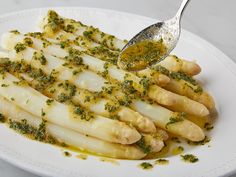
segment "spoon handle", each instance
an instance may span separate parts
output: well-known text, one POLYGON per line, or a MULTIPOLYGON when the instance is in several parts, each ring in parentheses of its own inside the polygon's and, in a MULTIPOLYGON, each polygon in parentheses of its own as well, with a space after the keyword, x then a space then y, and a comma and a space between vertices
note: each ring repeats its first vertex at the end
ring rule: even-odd
POLYGON ((180 7, 175 16, 176 17, 181 18, 184 10, 187 5, 190 1, 191 0, 183 0, 180 7))

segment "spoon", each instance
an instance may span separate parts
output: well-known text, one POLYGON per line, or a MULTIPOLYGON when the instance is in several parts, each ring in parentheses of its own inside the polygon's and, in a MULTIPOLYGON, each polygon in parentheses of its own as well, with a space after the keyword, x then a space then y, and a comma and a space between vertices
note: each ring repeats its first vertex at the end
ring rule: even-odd
POLYGON ((184 10, 186 6, 190 0, 183 0, 179 9, 174 17, 166 21, 159 22, 148 27, 143 30, 133 37, 122 49, 118 58, 118 66, 123 69, 132 71, 136 71, 144 69, 153 65, 163 60, 175 47, 179 39, 180 34, 181 30, 180 25, 180 21, 184 10))

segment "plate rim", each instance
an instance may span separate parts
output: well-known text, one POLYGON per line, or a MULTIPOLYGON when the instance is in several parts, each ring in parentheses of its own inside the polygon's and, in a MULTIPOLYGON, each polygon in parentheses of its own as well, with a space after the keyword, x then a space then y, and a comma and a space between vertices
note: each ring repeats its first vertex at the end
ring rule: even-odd
MULTIPOLYGON (((38 160, 28 158, 24 160, 23 164, 21 159, 25 158, 25 156, 18 153, 14 151, 14 152, 8 150, 2 146, 0 146, 0 158, 5 161, 15 166, 32 173, 34 174, 48 176, 61 176, 61 174, 56 173, 56 171, 45 170, 45 166, 41 167, 40 165, 34 165, 37 164, 41 164, 41 162, 36 161, 38 160), (18 156, 18 158, 14 157, 18 156)), ((93 7, 81 6, 71 7, 73 6, 60 6, 62 7, 52 6, 54 7, 49 7, 35 8, 25 9, 18 11, 11 12, 5 13, 0 15, 0 19, 3 19, 11 16, 15 16, 18 14, 31 13, 39 11, 44 11, 49 9, 62 10, 67 9, 71 9, 78 10, 76 9, 92 10, 110 13, 114 13, 122 15, 134 16, 142 20, 154 20, 158 21, 159 20, 153 18, 142 15, 137 14, 135 13, 131 13, 123 11, 110 9, 93 7)), ((189 31, 182 28, 181 30, 188 34, 186 35, 196 39, 208 47, 213 51, 212 53, 217 56, 216 58, 225 66, 226 66, 229 71, 236 77, 236 62, 233 61, 230 57, 217 47, 213 44, 200 36, 194 33, 189 31), (218 58, 220 57, 221 59, 218 58)), ((236 169, 233 165, 229 166, 225 165, 224 166, 220 166, 220 170, 221 169, 225 168, 225 170, 215 171, 217 172, 213 175, 222 176, 228 176, 236 173, 236 169)), ((80 177, 88 177, 88 175, 86 174, 80 174, 79 173, 80 177)), ((236 162, 236 157, 232 157, 231 163, 232 161, 236 162)))

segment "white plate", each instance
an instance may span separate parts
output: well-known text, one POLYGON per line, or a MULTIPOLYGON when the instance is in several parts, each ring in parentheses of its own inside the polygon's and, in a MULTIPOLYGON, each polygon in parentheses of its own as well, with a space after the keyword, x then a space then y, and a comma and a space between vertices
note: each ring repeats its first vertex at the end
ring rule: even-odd
MULTIPOLYGON (((202 68, 202 72, 198 78, 204 83, 204 87, 211 92, 214 97, 217 104, 218 118, 214 128, 211 134, 213 138, 210 144, 211 147, 205 146, 194 147, 186 152, 196 154, 200 160, 198 163, 192 164, 185 163, 181 161, 179 156, 169 157, 170 163, 165 166, 156 166, 151 170, 143 170, 137 167, 140 161, 134 161, 118 160, 119 165, 99 161, 98 157, 89 156, 88 160, 83 160, 73 157, 68 158, 63 156, 61 149, 53 146, 29 140, 15 133, 4 125, 0 125, 0 157, 22 168, 38 174, 51 176, 90 177, 148 177, 166 176, 197 177, 215 177, 233 173, 236 169, 236 143, 235 139, 236 131, 235 125, 236 125, 235 111, 236 101, 236 65, 225 55, 206 41, 187 31, 183 30, 178 46, 173 53, 187 59, 196 59, 202 68)), ((155 22, 156 20, 136 15, 113 11, 90 8, 55 8, 61 15, 80 20, 86 24, 93 25, 100 28, 104 31, 115 35, 124 39, 128 39, 145 27, 155 22)), ((36 28, 39 16, 45 15, 47 9, 35 9, 4 15, 0 17, 0 33, 14 29, 18 29, 23 32, 32 31, 36 30, 36 28)))

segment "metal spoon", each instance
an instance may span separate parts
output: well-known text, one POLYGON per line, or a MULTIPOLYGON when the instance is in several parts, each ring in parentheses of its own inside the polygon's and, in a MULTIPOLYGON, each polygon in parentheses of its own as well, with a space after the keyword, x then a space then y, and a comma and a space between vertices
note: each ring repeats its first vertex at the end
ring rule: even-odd
MULTIPOLYGON (((125 65, 130 63, 125 63, 121 61, 121 57, 127 49, 128 48, 143 41, 158 41, 162 40, 163 44, 166 48, 165 53, 160 56, 160 57, 156 63, 152 63, 152 65, 157 63, 164 59, 175 47, 179 39, 180 34, 181 30, 180 25, 180 21, 184 10, 186 6, 190 0, 183 0, 179 9, 174 17, 166 21, 159 22, 148 27, 143 30, 133 37, 122 49, 118 59, 118 66, 124 69, 128 70, 126 66, 128 65, 125 65)), ((144 69, 148 66, 143 66, 145 67, 137 68, 133 68, 129 70, 138 70, 144 69)))

